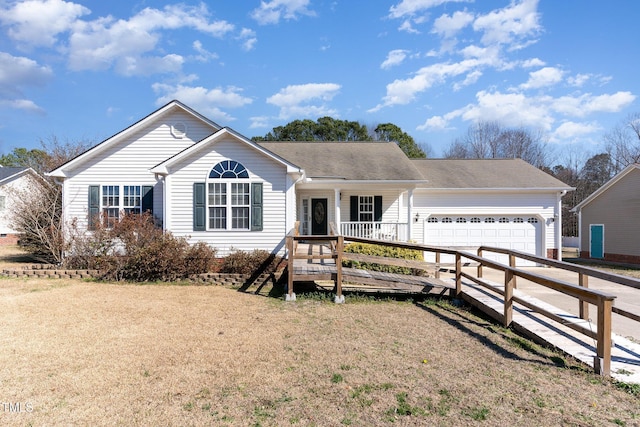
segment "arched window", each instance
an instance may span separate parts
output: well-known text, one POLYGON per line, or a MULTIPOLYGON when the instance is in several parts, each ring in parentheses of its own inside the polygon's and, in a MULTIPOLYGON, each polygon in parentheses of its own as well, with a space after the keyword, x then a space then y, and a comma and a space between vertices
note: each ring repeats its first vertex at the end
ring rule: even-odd
POLYGON ((211 170, 208 176, 206 198, 205 204, 207 217, 206 221, 196 221, 204 224, 200 227, 193 226, 197 230, 203 230, 206 223, 206 229, 213 230, 260 230, 262 226, 262 183, 252 183, 247 169, 239 162, 232 160, 225 160, 216 164, 211 170))
POLYGON ((225 160, 215 165, 212 169, 209 175, 209 178, 244 178, 248 179, 249 175, 245 167, 241 163, 231 160, 225 160))

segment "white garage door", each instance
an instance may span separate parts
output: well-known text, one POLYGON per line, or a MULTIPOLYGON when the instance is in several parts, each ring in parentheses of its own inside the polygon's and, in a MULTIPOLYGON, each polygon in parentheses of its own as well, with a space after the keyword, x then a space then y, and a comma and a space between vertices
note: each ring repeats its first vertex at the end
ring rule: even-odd
MULTIPOLYGON (((541 223, 536 217, 530 216, 446 216, 431 216, 425 221, 424 241, 426 245, 443 246, 489 246, 516 250, 536 255, 541 255, 541 242, 542 230, 541 223)), ((508 264, 508 256, 494 253, 484 253, 484 257, 508 264)), ((530 261, 518 260, 518 266, 536 265, 530 261)), ((444 263, 453 262, 453 258, 449 259, 440 259, 444 263)), ((427 261, 434 261, 434 255, 429 255, 427 261)))

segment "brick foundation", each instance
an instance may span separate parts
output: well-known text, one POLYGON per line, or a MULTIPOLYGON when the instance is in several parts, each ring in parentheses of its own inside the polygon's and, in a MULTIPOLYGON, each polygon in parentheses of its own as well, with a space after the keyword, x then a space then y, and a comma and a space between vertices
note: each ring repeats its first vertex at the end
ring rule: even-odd
POLYGON ((558 249, 554 248, 552 249, 547 249, 546 257, 549 259, 557 259, 558 253, 558 249))
MULTIPOLYGON (((62 269, 54 265, 40 264, 34 264, 20 268, 6 269, 0 270, 0 275, 11 278, 28 277, 44 277, 53 279, 57 278, 76 279, 87 279, 92 278, 99 279, 101 276, 101 272, 97 270, 84 270, 62 269)), ((198 284, 215 285, 244 286, 255 284, 260 285, 269 281, 274 284, 281 281, 283 272, 279 271, 272 274, 262 274, 248 283, 251 279, 251 275, 240 274, 206 273, 191 276, 188 280, 198 284)))
MULTIPOLYGON (((640 265, 640 256, 635 255, 615 254, 605 253, 604 258, 594 258, 594 260, 606 261, 615 263, 636 264, 640 265)), ((591 259, 589 251, 580 251, 580 257, 582 258, 591 259)))
POLYGON ((19 235, 17 234, 0 234, 0 246, 17 245, 19 241, 19 235))

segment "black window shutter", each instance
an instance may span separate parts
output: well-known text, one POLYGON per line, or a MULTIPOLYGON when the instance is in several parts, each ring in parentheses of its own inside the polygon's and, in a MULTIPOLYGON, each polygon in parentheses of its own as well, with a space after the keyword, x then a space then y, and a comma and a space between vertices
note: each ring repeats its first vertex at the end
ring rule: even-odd
POLYGON ((379 222, 383 221, 382 220, 382 196, 374 196, 374 221, 379 222))
POLYGON ((206 198, 205 183, 193 183, 193 231, 206 231, 206 198))
POLYGON ((350 220, 351 222, 355 222, 359 221, 358 214, 358 196, 350 196, 350 220))
POLYGON ((251 207, 251 231, 263 231, 263 183, 251 183, 251 196, 252 200, 251 207))
POLYGON ((100 195, 100 190, 99 186, 95 185, 90 185, 88 193, 88 230, 95 230, 97 222, 99 221, 100 195))
POLYGON ((146 212, 153 213, 153 186, 142 186, 142 213, 146 212))

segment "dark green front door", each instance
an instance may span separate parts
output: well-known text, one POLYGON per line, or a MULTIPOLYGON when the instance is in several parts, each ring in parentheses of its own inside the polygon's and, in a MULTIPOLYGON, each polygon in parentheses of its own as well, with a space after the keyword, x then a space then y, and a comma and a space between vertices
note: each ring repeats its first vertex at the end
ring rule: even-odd
POLYGON ((321 199, 311 199, 311 224, 312 222, 311 231, 311 235, 327 235, 328 216, 327 207, 327 198, 321 199))

